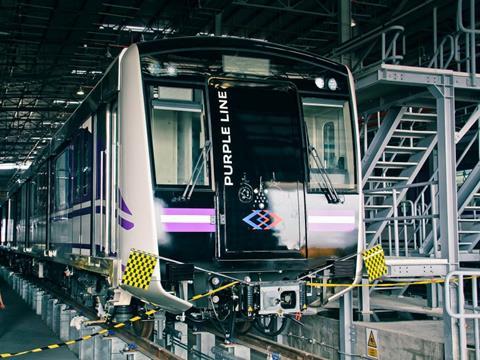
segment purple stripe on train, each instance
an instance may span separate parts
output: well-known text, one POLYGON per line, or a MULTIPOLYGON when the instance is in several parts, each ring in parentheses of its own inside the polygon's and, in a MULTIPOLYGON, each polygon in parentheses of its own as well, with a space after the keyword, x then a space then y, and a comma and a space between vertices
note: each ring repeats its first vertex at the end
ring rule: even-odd
POLYGON ((210 233, 215 232, 216 227, 215 224, 215 209, 211 208, 164 208, 160 220, 164 227, 164 232, 205 232, 210 233))
POLYGON ((308 230, 314 232, 348 232, 353 231, 357 227, 356 222, 356 217, 354 211, 342 210, 320 210, 316 211, 312 211, 308 216, 308 230))
MULTIPOLYGON (((119 225, 124 229, 128 231, 132 229, 134 227, 134 223, 126 219, 120 215, 119 216, 119 225)), ((128 207, 120 191, 119 189, 120 210, 121 214, 122 212, 129 215, 133 215, 129 208, 128 207)))

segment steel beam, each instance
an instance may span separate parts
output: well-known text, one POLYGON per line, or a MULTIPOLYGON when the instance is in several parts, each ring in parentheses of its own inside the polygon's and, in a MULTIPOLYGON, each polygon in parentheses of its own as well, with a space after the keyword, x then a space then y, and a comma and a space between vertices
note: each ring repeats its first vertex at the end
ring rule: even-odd
MULTIPOLYGON (((443 74, 436 85, 429 86, 429 89, 436 99, 437 103, 437 117, 438 121, 437 125, 438 139, 438 181, 440 237, 442 258, 447 259, 449 272, 454 271, 458 268, 459 259, 457 208, 456 168, 455 125, 455 105, 454 98, 455 76, 452 74, 443 74)), ((457 322, 451 316, 444 316, 445 359, 457 359, 460 352, 460 332, 457 322)), ((452 290, 451 298, 454 299, 455 295, 452 290)), ((444 312, 446 315, 446 310, 444 305, 444 312)))
POLYGON ((472 83, 468 73, 460 72, 444 69, 433 69, 399 65, 386 64, 382 64, 370 72, 360 77, 357 81, 356 88, 360 91, 374 84, 383 83, 398 84, 418 86, 436 86, 440 87, 453 85, 455 88, 466 89, 475 89, 480 90, 480 75, 476 75, 474 83, 472 83), (445 79, 451 79, 451 83, 445 83, 445 79))

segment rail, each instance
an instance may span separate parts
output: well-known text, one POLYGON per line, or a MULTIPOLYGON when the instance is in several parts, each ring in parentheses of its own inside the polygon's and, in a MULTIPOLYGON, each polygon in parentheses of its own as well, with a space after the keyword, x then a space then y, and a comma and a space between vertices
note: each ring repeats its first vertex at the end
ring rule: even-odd
MULTIPOLYGON (((112 336, 117 337, 127 344, 136 344, 133 349, 152 359, 159 359, 180 360, 181 357, 155 342, 132 333, 128 329, 129 325, 134 322, 145 320, 146 316, 151 317, 160 310, 156 308, 146 311, 144 316, 135 316, 123 322, 107 324, 103 321, 91 320, 86 322, 96 326, 100 326, 101 330, 82 336, 77 339, 66 341, 62 343, 49 345, 40 348, 14 353, 0 353, 0 358, 12 358, 33 352, 53 350, 65 346, 70 346, 83 341, 89 341, 96 336, 112 336)), ((261 336, 251 334, 235 335, 235 344, 247 347, 252 351, 262 354, 267 358, 275 358, 274 356, 285 359, 326 360, 323 357, 289 346, 261 336)), ((73 309, 90 319, 97 319, 95 312, 91 309, 82 305, 71 299, 53 284, 47 288, 45 282, 40 282, 34 279, 26 280, 4 267, 0 265, 0 277, 9 278, 9 282, 17 291, 21 291, 25 284, 40 289, 44 292, 50 294, 50 297, 58 300, 57 304, 64 304, 69 309, 73 309), (10 278, 7 274, 14 274, 10 278)), ((169 335, 174 349, 179 348, 194 355, 196 359, 204 359, 213 360, 214 356, 209 355, 194 348, 178 339, 173 333, 169 335)), ((230 342, 233 340, 209 326, 195 325, 196 329, 208 332, 219 339, 230 342)), ((225 353, 215 353, 222 350, 217 346, 210 350, 215 355, 220 355, 224 359, 240 359, 233 354, 225 353)), ((21 295, 25 299, 29 299, 30 295, 21 295)))

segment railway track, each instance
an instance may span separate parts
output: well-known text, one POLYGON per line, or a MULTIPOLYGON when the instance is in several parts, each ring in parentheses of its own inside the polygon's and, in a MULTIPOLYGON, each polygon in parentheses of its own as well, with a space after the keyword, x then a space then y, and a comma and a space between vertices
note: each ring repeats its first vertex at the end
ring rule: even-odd
MULTIPOLYGON (((183 360, 182 358, 164 348, 145 338, 133 334, 126 329, 119 328, 121 329, 115 329, 115 336, 128 344, 135 344, 137 350, 147 357, 154 359, 179 360, 183 360)), ((81 305, 72 300, 52 284, 52 286, 47 288, 45 287, 45 283, 43 283, 34 278, 28 278, 29 281, 49 293, 53 295, 62 303, 67 305, 73 309, 77 310, 91 320, 97 320, 97 315, 91 309, 81 305)), ((101 323, 96 323, 95 325, 105 328, 110 328, 101 323)))
MULTIPOLYGON (((258 335, 250 334, 243 335, 239 335, 235 336, 234 343, 245 346, 258 353, 265 355, 267 359, 275 358, 293 360, 327 360, 326 358, 297 349, 274 341, 258 335)), ((211 327, 207 327, 206 329, 217 337, 225 340, 225 336, 221 333, 211 327)))
MULTIPOLYGON (((258 354, 262 354, 268 359, 276 358, 290 360, 325 360, 325 358, 285 345, 278 343, 267 338, 251 334, 239 335, 235 337, 235 344, 241 345, 246 347, 258 354)), ((128 344, 135 344, 135 349, 147 357, 154 359, 181 360, 183 358, 146 338, 133 334, 125 328, 115 328, 115 336, 128 344)), ((45 282, 41 282, 34 278, 28 278, 27 280, 38 287, 51 294, 61 302, 78 311, 94 322, 97 318, 96 313, 89 308, 77 303, 70 298, 60 289, 54 283, 47 287, 45 282)), ((224 334, 207 325, 203 329, 215 335, 217 339, 226 340, 224 334)), ((198 351, 188 348, 187 344, 183 344, 187 350, 197 354, 196 358, 201 359, 213 359, 213 357, 206 355, 199 355, 198 351)), ((94 325, 107 329, 111 329, 113 324, 96 323, 94 325)), ((226 359, 241 359, 230 356, 223 357, 221 353, 217 353, 215 359, 223 358, 226 359)))

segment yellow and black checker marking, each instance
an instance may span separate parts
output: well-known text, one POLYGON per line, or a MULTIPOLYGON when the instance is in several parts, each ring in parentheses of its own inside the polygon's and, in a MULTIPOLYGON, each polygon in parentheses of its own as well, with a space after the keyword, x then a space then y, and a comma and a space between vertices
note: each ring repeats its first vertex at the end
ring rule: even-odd
POLYGON ((152 278, 153 272, 157 263, 157 259, 156 256, 146 253, 140 252, 136 250, 132 250, 130 253, 126 268, 123 274, 122 280, 122 284, 146 290, 148 289, 152 278))
POLYGON ((384 251, 381 245, 377 245, 372 248, 363 252, 362 256, 368 273, 369 281, 375 280, 381 277, 387 273, 387 269, 385 261, 384 251))

